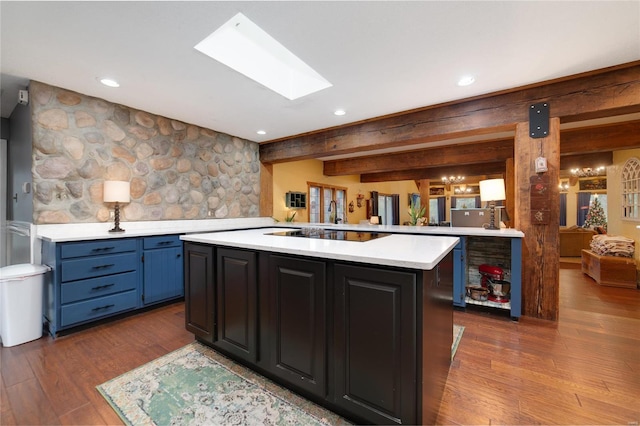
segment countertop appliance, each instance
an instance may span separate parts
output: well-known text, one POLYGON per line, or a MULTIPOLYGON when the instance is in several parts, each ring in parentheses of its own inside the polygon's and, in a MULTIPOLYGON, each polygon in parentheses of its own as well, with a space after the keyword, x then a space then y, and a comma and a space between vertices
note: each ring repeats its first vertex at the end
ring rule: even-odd
POLYGON ((302 229, 270 233, 269 235, 287 236, 296 237, 311 238, 337 240, 350 241, 356 241, 363 242, 391 235, 387 233, 355 231, 329 230, 314 228, 304 228, 302 229))
MULTIPOLYGON (((456 227, 481 227, 488 226, 490 221, 490 208, 453 208, 450 210, 451 218, 451 226, 456 227)), ((497 206, 495 209, 495 221, 497 227, 500 222, 504 221, 504 206, 497 206)))
POLYGON ((478 267, 478 270, 481 276, 481 287, 489 289, 489 294, 488 299, 495 302, 504 303, 509 302, 510 283, 504 280, 504 270, 498 266, 483 264, 478 267))

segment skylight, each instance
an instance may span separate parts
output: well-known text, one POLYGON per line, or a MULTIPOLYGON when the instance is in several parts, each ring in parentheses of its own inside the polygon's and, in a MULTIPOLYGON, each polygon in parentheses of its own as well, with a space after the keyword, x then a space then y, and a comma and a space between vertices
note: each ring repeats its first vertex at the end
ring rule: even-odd
POLYGON ((196 45, 195 49, 237 71, 285 97, 291 101, 332 86, 332 84, 288 50, 272 37, 241 13, 239 13, 210 35, 196 45))

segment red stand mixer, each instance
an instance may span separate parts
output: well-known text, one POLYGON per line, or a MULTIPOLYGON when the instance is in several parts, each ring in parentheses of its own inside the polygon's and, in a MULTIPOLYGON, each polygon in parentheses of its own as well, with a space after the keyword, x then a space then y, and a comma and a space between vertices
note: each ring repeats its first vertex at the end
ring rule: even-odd
POLYGON ((504 281, 504 273, 503 269, 497 266, 482 264, 478 268, 481 278, 481 287, 489 289, 489 294, 488 299, 495 302, 502 303, 506 303, 509 301, 510 285, 509 281, 504 281))

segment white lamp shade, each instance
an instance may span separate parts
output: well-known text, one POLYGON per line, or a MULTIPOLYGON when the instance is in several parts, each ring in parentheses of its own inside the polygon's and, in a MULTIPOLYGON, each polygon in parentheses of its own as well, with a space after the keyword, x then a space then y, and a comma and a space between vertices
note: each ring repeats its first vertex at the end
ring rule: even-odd
POLYGON ((130 200, 130 182, 120 181, 105 181, 103 189, 103 198, 104 202, 121 202, 128 203, 130 200))
POLYGON ((490 179, 488 180, 484 180, 479 182, 480 192, 481 201, 485 202, 488 201, 506 200, 505 190, 504 179, 490 179))

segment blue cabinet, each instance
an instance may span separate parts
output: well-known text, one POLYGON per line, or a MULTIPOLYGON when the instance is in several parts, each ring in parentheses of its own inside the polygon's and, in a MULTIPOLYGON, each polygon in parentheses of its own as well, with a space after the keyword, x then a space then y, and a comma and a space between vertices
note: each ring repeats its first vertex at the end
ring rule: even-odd
MULTIPOLYGON (((470 242, 467 238, 473 238, 477 246, 479 241, 483 241, 479 245, 484 245, 484 239, 501 238, 488 236, 484 237, 461 237, 460 241, 454 249, 454 287, 453 302, 454 306, 463 308, 469 305, 476 305, 508 311, 513 320, 517 320, 521 315, 521 305, 522 295, 521 291, 522 263, 522 238, 510 238, 506 245, 506 253, 503 253, 507 263, 506 267, 509 271, 509 278, 511 286, 509 303, 500 303, 489 301, 476 301, 465 295, 467 283, 477 281, 478 277, 469 276, 471 269, 473 274, 477 273, 477 265, 474 261, 469 259, 470 242)), ((491 264, 492 260, 490 254, 482 254, 483 263, 491 264)))
POLYGON ((59 243, 43 242, 42 261, 54 270, 44 296, 44 315, 49 327, 50 334, 55 335, 58 331, 100 319, 109 316, 135 309, 138 305, 139 273, 139 251, 137 238, 124 238, 115 240, 85 241, 59 243))
POLYGON ((53 337, 60 331, 118 314, 138 309, 150 304, 184 296, 182 246, 178 234, 169 236, 120 238, 86 241, 56 242, 42 241, 42 262, 51 267, 52 271, 44 293, 44 318, 53 337))
POLYGON ((142 303, 148 305, 170 299, 184 296, 183 273, 182 243, 177 235, 161 236, 147 237, 143 238, 143 272, 142 303))

